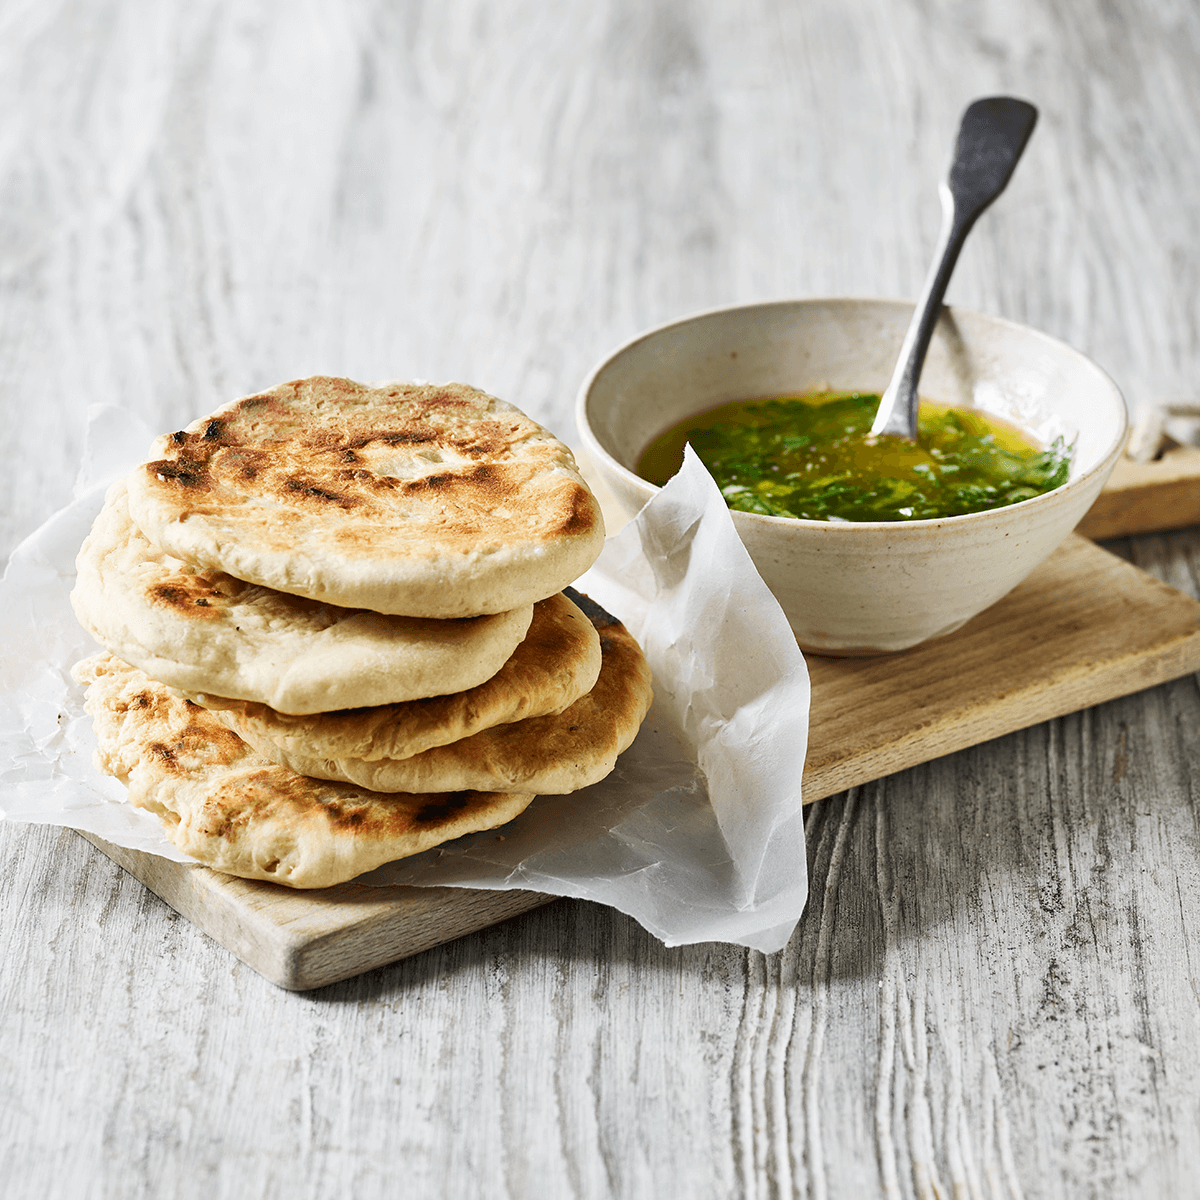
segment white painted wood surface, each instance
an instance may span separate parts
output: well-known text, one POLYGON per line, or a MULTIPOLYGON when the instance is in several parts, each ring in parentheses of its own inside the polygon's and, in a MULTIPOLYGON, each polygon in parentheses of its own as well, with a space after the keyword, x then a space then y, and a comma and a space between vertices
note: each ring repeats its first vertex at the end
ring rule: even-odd
MULTIPOLYGON (((710 304, 797 294, 913 295, 938 225, 934 181, 962 106, 976 95, 1008 90, 1039 103, 1043 120, 1008 192, 972 235, 949 299, 1033 324, 1096 356, 1136 402, 1195 397, 1200 303, 1200 10, 1182 0, 968 3, 914 0, 485 2, 11 0, 0 8, 0 359, 6 471, 0 477, 0 550, 6 551, 69 495, 88 404, 120 402, 167 429, 236 394, 315 370, 378 377, 464 378, 512 399, 570 437, 574 391, 593 360, 640 328, 710 304)), ((244 968, 73 833, 0 825, 0 1185, 6 1197, 1193 1196, 1200 1178, 1200 948, 1193 933, 1200 904, 1200 690, 1190 676, 821 801, 810 813, 810 909, 788 949, 770 957, 720 946, 667 950, 621 914, 567 901, 313 995, 286 994, 244 968)), ((1193 530, 1125 543, 1132 560, 1193 595, 1200 591, 1200 534, 1193 530)))

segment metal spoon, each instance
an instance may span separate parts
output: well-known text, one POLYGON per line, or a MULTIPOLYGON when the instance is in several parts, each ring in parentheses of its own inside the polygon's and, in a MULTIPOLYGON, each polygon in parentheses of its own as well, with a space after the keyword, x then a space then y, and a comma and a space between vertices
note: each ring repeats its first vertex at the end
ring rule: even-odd
POLYGON ((938 185, 944 215, 935 258, 901 349, 895 372, 882 398, 870 433, 916 440, 919 378, 949 280, 963 244, 976 219, 1006 187, 1037 121, 1037 109, 1027 102, 1009 97, 992 97, 974 101, 964 112, 957 139, 954 156, 947 178, 938 185))

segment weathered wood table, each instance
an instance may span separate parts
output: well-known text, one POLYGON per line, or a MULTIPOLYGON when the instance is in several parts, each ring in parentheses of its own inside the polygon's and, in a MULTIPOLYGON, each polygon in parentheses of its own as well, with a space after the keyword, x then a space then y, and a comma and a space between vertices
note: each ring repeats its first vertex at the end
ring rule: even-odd
MULTIPOLYGON (((1131 5, 840 0, 567 3, 149 3, 68 0, 0 9, 0 388, 4 433, 0 550, 5 553, 69 497, 89 404, 125 404, 155 428, 173 428, 231 397, 302 374, 463 379, 505 396, 572 439, 574 393, 592 362, 639 329, 708 305, 807 294, 915 295, 937 230, 936 185, 961 108, 976 95, 1010 91, 1038 103, 1043 118, 1011 186, 963 252, 949 300, 1034 325, 1092 354, 1138 405, 1196 397, 1200 298, 1200 9, 1158 0, 1131 5)), ((1193 933, 1200 904, 1200 693, 1189 675, 826 798, 809 810, 811 900, 790 946, 772 957, 715 944, 669 951, 619 913, 566 900, 324 990, 294 995, 267 984, 73 832, 0 823, 0 1191, 7 1197, 599 1197, 1187 1196, 1200 1189, 1200 950, 1193 933)), ((1185 592, 1200 595, 1200 533, 1195 528, 1114 543, 1118 553, 1185 592)))

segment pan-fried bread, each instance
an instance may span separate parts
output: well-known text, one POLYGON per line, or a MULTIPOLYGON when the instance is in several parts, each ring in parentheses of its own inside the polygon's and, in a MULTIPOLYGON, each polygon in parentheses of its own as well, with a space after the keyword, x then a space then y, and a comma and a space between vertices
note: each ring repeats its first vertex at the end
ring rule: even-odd
POLYGON ((640 649, 623 625, 585 597, 580 598, 599 636, 603 663, 594 689, 558 715, 529 719, 488 729, 467 738, 399 760, 325 759, 294 743, 286 750, 246 728, 246 740, 265 755, 307 776, 348 781, 379 791, 437 792, 469 787, 563 795, 603 779, 612 769, 619 754, 631 744, 652 701, 651 672, 640 649))
POLYGON ((464 691, 485 681, 499 671, 525 635, 532 617, 532 604, 499 614, 450 620, 393 616, 337 607, 244 582, 218 571, 195 568, 160 551, 129 519, 124 481, 114 484, 77 560, 78 578, 71 598, 78 618, 101 644, 155 679, 191 693, 202 692, 267 704, 284 713, 299 714, 384 704, 464 691))
POLYGON ((183 699, 111 655, 100 655, 76 665, 75 679, 88 685, 87 708, 93 718, 98 742, 98 765, 127 784, 130 803, 160 815, 167 838, 186 854, 221 872, 303 888, 327 887, 464 834, 506 823, 529 805, 534 796, 463 791, 433 795, 382 794, 346 784, 307 779, 262 758, 208 712, 183 699))
POLYGON ((425 385, 401 383, 372 387, 337 378, 313 376, 234 402, 179 432, 157 439, 149 462, 132 473, 129 486, 131 517, 153 543, 186 562, 268 587, 337 605, 394 614, 448 618, 506 611, 557 592, 589 568, 603 545, 603 518, 567 447, 513 406, 463 384, 425 385))
POLYGON ((536 603, 528 634, 499 672, 482 684, 460 693, 400 704, 295 717, 283 715, 265 705, 223 700, 209 696, 197 698, 240 736, 258 745, 268 742, 280 748, 285 761, 293 755, 366 760, 402 759, 436 746, 455 742, 491 727, 563 711, 591 690, 599 675, 601 660, 600 640, 591 622, 569 598, 572 589, 536 603))

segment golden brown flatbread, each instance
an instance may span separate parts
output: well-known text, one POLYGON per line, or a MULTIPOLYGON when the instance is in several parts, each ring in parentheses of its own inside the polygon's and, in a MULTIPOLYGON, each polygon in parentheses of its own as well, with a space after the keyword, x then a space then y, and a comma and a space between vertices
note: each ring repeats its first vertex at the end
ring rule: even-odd
POLYGON ((93 719, 98 743, 98 767, 127 784, 129 802, 160 815, 167 838, 186 854, 221 872, 303 888, 325 887, 345 881, 387 862, 409 856, 464 834, 505 824, 530 804, 533 794, 495 794, 469 790, 420 795, 382 794, 351 785, 307 779, 260 756, 207 711, 173 694, 137 669, 106 653, 78 663, 72 675, 88 687, 86 705, 93 719))
POLYGON ((589 618, 569 599, 572 589, 536 603, 528 634, 499 672, 482 684, 459 693, 400 704, 299 716, 286 716, 264 705, 207 696, 194 697, 240 736, 258 746, 268 742, 278 747, 286 762, 291 755, 372 760, 406 758, 429 748, 460 740, 488 728, 533 717, 559 713, 589 692, 595 684, 601 667, 601 642, 589 618))
POLYGON ((339 606, 414 616, 449 618, 507 611, 558 592, 589 568, 604 544, 601 513, 568 448, 515 407, 463 384, 373 386, 322 376, 291 382, 233 403, 154 444, 151 461, 133 472, 129 482, 130 516, 154 544, 183 561, 261 585, 339 606))
POLYGON ((529 629, 533 605, 493 615, 447 620, 393 616, 336 607, 244 582, 218 571, 196 569, 154 547, 129 518, 124 480, 113 485, 77 560, 78 577, 71 598, 79 622, 106 648, 154 678, 189 693, 205 693, 269 705, 283 713, 299 714, 378 705, 461 692, 488 680, 506 663, 529 629))
POLYGON ((264 755, 307 776, 342 780, 380 791, 437 792, 462 788, 527 791, 543 794, 565 794, 601 780, 612 770, 619 754, 631 744, 652 702, 651 672, 639 647, 625 627, 586 597, 578 597, 599 635, 602 659, 599 676, 593 690, 559 714, 497 726, 448 745, 442 745, 402 759, 325 758, 310 751, 298 738, 283 748, 250 726, 240 726, 247 741, 264 755))

